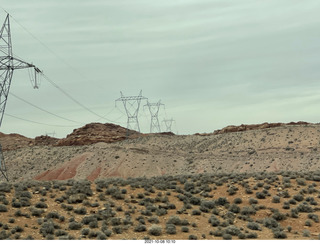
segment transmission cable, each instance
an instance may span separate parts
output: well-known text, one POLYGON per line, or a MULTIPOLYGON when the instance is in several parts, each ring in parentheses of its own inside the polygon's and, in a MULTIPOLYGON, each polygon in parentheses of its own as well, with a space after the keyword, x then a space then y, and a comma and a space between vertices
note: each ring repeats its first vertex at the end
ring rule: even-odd
POLYGON ((119 122, 108 119, 102 116, 101 116, 84 105, 75 99, 69 94, 65 91, 52 80, 50 78, 43 74, 43 77, 51 84, 66 96, 81 107, 91 113, 98 117, 111 122, 115 123, 119 123, 119 122))
MULTIPOLYGON (((48 77, 42 73, 43 77, 56 88, 74 102, 84 109, 98 117, 111 122, 114 123, 119 123, 118 121, 114 121, 106 118, 98 114, 79 102, 66 92, 60 87, 52 80, 48 77)), ((25 27, 19 22, 2 7, 1 8, 8 14, 9 14, 12 19, 30 35, 42 45, 55 56, 64 63, 68 66, 79 75, 81 75, 83 78, 83 75, 78 72, 80 71, 77 70, 68 63, 58 55, 44 43, 40 40, 34 35, 25 27)))
POLYGON ((11 92, 10 91, 10 95, 11 95, 20 100, 42 111, 59 118, 64 120, 72 122, 77 124, 81 124, 82 125, 83 123, 73 120, 57 115, 51 112, 39 107, 40 106, 35 105, 20 97, 16 95, 11 92))
POLYGON ((26 121, 32 123, 44 125, 48 126, 57 127, 73 127, 75 126, 59 125, 48 124, 44 123, 35 121, 23 118, 13 115, 6 113, 5 114, 5 115, 11 117, 21 120, 26 121))

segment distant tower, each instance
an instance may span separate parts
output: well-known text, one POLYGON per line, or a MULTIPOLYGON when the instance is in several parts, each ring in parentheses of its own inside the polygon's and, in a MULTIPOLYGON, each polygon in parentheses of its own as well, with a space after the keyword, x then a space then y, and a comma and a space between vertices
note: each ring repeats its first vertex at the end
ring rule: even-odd
POLYGON ((161 105, 165 106, 162 104, 160 100, 156 103, 152 103, 146 102, 148 103, 144 106, 148 106, 151 116, 150 133, 154 133, 161 132, 161 130, 159 122, 158 115, 160 108, 161 105))
POLYGON ((147 99, 147 98, 142 96, 142 90, 141 90, 138 96, 123 96, 123 93, 121 92, 120 91, 121 97, 116 100, 116 102, 121 101, 123 102, 124 107, 126 111, 127 117, 127 137, 129 134, 129 130, 134 130, 140 132, 140 130, 138 118, 139 109, 140 109, 141 100, 147 99))
MULTIPOLYGON (((34 78, 32 79, 34 82, 34 88, 38 88, 37 79, 38 74, 42 73, 39 68, 34 65, 21 60, 13 56, 11 39, 11 35, 9 18, 9 14, 8 14, 3 25, 0 30, 0 127, 2 122, 5 110, 10 87, 14 70, 17 69, 33 68, 34 72, 34 78)), ((2 148, 0 145, 0 171, 2 176, 8 181, 8 177, 4 159, 2 152, 2 148)))
POLYGON ((163 121, 166 127, 165 133, 166 132, 172 132, 172 125, 175 120, 171 119, 164 119, 163 121))

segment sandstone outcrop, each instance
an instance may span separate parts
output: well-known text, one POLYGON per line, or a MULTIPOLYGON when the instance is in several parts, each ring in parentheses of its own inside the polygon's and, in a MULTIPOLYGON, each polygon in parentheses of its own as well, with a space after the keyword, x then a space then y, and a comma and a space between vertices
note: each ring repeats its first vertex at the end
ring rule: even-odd
POLYGON ((83 145, 87 145, 96 143, 101 142, 110 143, 125 140, 128 132, 129 138, 136 138, 142 134, 132 130, 127 131, 127 129, 118 125, 113 124, 109 123, 104 124, 100 123, 92 123, 84 126, 80 128, 76 129, 64 139, 60 139, 56 146, 66 146, 83 145))

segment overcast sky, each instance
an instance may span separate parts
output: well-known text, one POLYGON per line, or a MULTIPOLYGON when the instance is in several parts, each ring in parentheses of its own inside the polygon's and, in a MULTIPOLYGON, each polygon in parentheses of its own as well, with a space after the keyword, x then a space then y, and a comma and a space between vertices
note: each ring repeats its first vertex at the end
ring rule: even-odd
MULTIPOLYGON (((224 126, 268 122, 282 122, 299 121, 318 122, 320 117, 319 109, 320 105, 320 0, 303 0, 168 0, 158 1, 136 0, 52 0, 48 1, 32 0, 27 1, 1 0, 0 24, 5 20, 7 10, 11 16, 11 30, 14 55, 37 66, 55 83, 76 100, 95 113, 126 127, 126 115, 122 104, 114 101, 120 97, 120 90, 126 96, 138 96, 141 89, 151 104, 160 100, 166 106, 160 108, 159 121, 172 118, 177 122, 172 127, 174 133, 191 134, 198 132, 211 132, 224 126)), ((35 108, 15 97, 9 95, 5 116, 0 131, 7 133, 18 133, 31 137, 55 132, 55 137, 64 137, 74 129, 92 122, 109 122, 86 110, 43 79, 39 90, 32 89, 27 70, 15 70, 12 82, 11 91, 14 95, 53 113, 78 123, 55 117, 35 108), (42 123, 38 124, 18 119, 11 116, 42 123)), ((143 100, 139 114, 141 132, 149 132, 150 114, 143 100)))

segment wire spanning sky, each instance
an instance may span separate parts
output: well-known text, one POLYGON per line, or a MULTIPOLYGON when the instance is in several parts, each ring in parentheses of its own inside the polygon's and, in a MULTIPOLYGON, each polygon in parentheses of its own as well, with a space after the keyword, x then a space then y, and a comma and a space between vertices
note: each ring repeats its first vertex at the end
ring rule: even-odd
MULTIPOLYGON (((120 90, 126 95, 138 95, 141 89, 150 102, 162 101, 166 109, 159 114, 160 121, 165 118, 175 119, 179 134, 192 134, 198 132, 210 132, 231 124, 237 125, 247 123, 304 121, 319 122, 320 90, 320 0, 278 0, 259 1, 253 0, 168 0, 158 1, 136 0, 69 0, 31 1, 1 0, 0 22, 4 21, 7 12, 12 15, 11 22, 13 53, 25 61, 34 63, 52 80, 75 99, 98 114, 126 126, 126 117, 121 103, 114 108, 115 100, 120 97, 120 90)), ((5 133, 18 133, 31 137, 55 132, 57 137, 64 137, 74 129, 91 122, 107 122, 84 109, 66 96, 44 79, 39 90, 33 90, 26 70, 17 70, 14 74, 11 90, 14 94, 50 112, 81 123, 77 124, 45 113, 10 95, 5 113, 43 124, 36 124, 9 116, 4 117, 1 131, 5 133), (48 126, 44 124, 61 125, 48 126)), ((147 108, 142 106, 139 119, 142 132, 149 132, 150 115, 147 108)))

